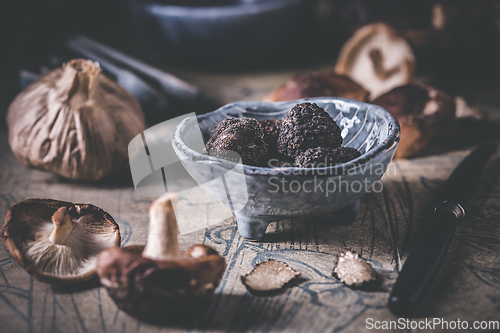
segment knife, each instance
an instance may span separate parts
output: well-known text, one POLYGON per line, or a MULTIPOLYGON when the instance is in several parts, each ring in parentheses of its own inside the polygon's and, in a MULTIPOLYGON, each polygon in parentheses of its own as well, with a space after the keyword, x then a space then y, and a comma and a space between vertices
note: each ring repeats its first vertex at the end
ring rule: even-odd
POLYGON ((214 110, 221 106, 220 102, 206 96, 199 88, 180 79, 175 76, 116 50, 106 45, 93 40, 84 36, 75 36, 65 42, 65 46, 72 54, 91 59, 100 63, 106 73, 114 78, 117 82, 131 93, 139 102, 146 116, 147 122, 153 124, 185 114, 192 112, 200 114, 214 110))
POLYGON ((433 201, 437 203, 434 208, 434 212, 429 222, 424 228, 423 232, 410 252, 394 285, 389 297, 388 306, 392 313, 400 317, 411 318, 417 306, 436 275, 450 245, 457 225, 465 216, 465 207, 469 202, 478 186, 483 170, 491 157, 497 149, 497 145, 493 143, 486 143, 473 150, 455 169, 433 201))

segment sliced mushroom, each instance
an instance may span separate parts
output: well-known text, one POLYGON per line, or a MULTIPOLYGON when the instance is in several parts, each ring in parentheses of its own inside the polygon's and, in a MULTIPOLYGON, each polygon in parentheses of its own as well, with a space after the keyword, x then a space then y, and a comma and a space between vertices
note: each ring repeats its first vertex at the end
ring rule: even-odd
POLYGON ((351 287, 358 287, 366 283, 369 283, 377 279, 376 271, 362 258, 354 251, 348 250, 339 253, 336 257, 334 263, 334 267, 332 275, 338 278, 342 282, 351 287))
POLYGON ((354 99, 361 101, 365 101, 368 95, 366 90, 348 77, 342 75, 338 75, 332 72, 316 72, 314 73, 303 73, 295 75, 289 80, 272 92, 265 98, 265 101, 285 101, 303 98, 328 96, 354 99))
POLYGON ((103 250, 109 247, 119 246, 121 238, 118 225, 109 214, 97 207, 89 204, 75 204, 68 202, 46 199, 28 199, 9 207, 2 230, 1 238, 13 259, 30 274, 40 281, 56 285, 67 285, 85 281, 94 276, 96 272, 96 262, 98 254, 103 250))
POLYGON ((250 291, 260 293, 270 292, 282 289, 287 284, 300 275, 300 273, 287 265, 286 263, 281 262, 270 259, 255 266, 255 267, 249 274, 240 277, 242 282, 250 291))
POLYGON ((102 252, 98 257, 97 270, 101 283, 107 288, 108 293, 120 309, 142 320, 157 322, 175 321, 193 316, 208 308, 225 269, 225 260, 213 249, 204 245, 194 245, 183 253, 180 252, 178 244, 178 229, 177 222, 169 194, 166 193, 154 201, 151 206, 149 212, 150 221, 148 238, 146 247, 137 245, 120 248, 110 248, 102 252))
POLYGON ((388 26, 382 23, 378 23, 365 26, 357 30, 355 34, 345 43, 340 52, 335 68, 335 72, 340 75, 346 75, 369 91, 371 100, 388 91, 395 87, 407 84, 413 80, 415 68, 415 58, 410 46, 407 41, 394 30, 388 26))
POLYGON ((415 154, 422 150, 434 136, 440 130, 452 120, 454 119, 456 106, 453 98, 443 92, 431 87, 420 85, 411 84, 398 87, 383 95, 374 100, 373 104, 378 105, 384 108, 397 118, 401 126, 401 138, 399 146, 394 157, 400 158, 410 156, 415 154))

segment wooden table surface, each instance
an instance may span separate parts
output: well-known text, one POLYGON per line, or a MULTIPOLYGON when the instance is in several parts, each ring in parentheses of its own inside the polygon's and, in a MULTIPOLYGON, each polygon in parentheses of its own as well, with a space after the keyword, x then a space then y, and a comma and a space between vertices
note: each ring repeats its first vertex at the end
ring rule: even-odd
MULTIPOLYGON (((183 249, 194 243, 203 243, 216 249, 226 258, 227 268, 210 310, 196 321, 169 327, 157 327, 142 323, 118 310, 104 288, 90 284, 77 290, 59 289, 33 279, 13 262, 4 246, 0 244, 0 332, 129 332, 214 331, 361 332, 366 330, 367 320, 397 320, 387 309, 388 293, 422 223, 421 214, 429 199, 440 187, 453 169, 473 146, 449 144, 463 141, 442 137, 417 158, 394 161, 383 179, 384 189, 381 193, 371 193, 362 198, 359 220, 350 224, 342 224, 329 218, 285 221, 270 224, 263 242, 249 242, 239 236, 233 217, 222 222, 182 236, 180 242, 183 249), (274 258, 285 262, 302 273, 303 281, 274 297, 258 297, 248 294, 239 277, 249 272, 255 264, 268 258, 274 258), (350 289, 331 276, 334 255, 347 247, 356 250, 372 263, 383 279, 381 289, 369 292, 350 289)), ((477 193, 468 207, 466 217, 457 230, 446 260, 419 313, 420 318, 441 318, 450 321, 500 320, 500 186, 497 181, 500 158, 498 153, 489 164, 477 193)), ((6 130, 0 130, 0 216, 4 216, 9 206, 27 198, 40 197, 95 204, 111 214, 119 224, 124 245, 146 243, 149 200, 136 194, 130 179, 92 184, 75 183, 44 172, 28 169, 18 162, 9 149, 6 130)), ((178 76, 205 89, 209 95, 225 102, 247 99, 258 100, 290 76, 292 71, 221 74, 173 71, 178 76)), ((500 123, 500 89, 478 89, 473 92, 456 88, 454 92, 470 92, 467 97, 490 117, 490 124, 500 123)), ((202 225, 219 212, 216 202, 208 196, 182 199, 202 225)))

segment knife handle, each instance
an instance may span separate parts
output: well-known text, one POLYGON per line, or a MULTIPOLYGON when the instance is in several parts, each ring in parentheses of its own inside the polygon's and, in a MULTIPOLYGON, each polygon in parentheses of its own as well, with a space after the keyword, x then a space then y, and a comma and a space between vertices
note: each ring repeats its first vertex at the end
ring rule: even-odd
POLYGON ((436 275, 449 247, 458 223, 463 219, 465 212, 463 208, 458 204, 445 201, 436 207, 434 214, 415 245, 410 252, 396 281, 391 292, 388 305, 390 309, 396 316, 410 318, 422 297, 436 275))

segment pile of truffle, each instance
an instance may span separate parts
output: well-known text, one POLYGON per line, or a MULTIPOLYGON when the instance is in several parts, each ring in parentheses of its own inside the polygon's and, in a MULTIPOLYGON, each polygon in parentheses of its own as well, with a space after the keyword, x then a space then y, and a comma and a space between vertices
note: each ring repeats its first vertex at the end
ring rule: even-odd
POLYGON ((348 147, 341 147, 342 142, 341 129, 324 109, 313 103, 302 103, 294 106, 285 116, 282 120, 270 119, 258 121, 252 118, 235 118, 225 119, 216 125, 206 145, 207 152, 211 155, 237 162, 241 159, 242 164, 258 166, 277 167, 285 167, 289 166, 313 168, 318 167, 324 167, 347 162, 362 155, 356 149, 348 147))

